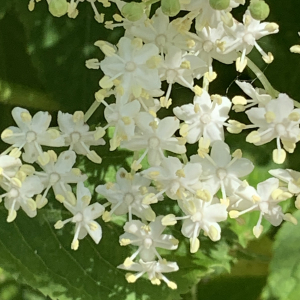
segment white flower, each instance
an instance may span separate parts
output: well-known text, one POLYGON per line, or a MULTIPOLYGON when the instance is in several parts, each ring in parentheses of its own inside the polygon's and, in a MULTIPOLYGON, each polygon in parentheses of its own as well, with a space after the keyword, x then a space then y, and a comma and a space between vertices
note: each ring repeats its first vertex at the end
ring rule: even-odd
MULTIPOLYGON (((234 193, 242 199, 249 202, 253 204, 248 208, 242 211, 234 210, 230 211, 230 217, 235 218, 241 215, 250 211, 256 210, 260 211, 260 215, 257 224, 253 227, 253 232, 256 237, 259 237, 263 230, 263 226, 261 225, 262 217, 269 221, 273 226, 279 226, 283 220, 291 221, 296 224, 297 220, 289 214, 283 214, 281 206, 278 203, 287 199, 293 196, 283 188, 279 188, 279 180, 276 178, 271 178, 258 184, 256 190, 251 186, 242 186, 234 193)), ((239 203, 237 201, 237 209, 239 203)), ((242 200, 240 200, 240 201, 242 205, 242 200)))
POLYGON ((95 203, 90 205, 91 195, 90 191, 86 188, 82 182, 77 183, 77 190, 76 194, 77 198, 77 202, 75 206, 72 205, 67 202, 63 202, 65 206, 74 216, 63 221, 59 220, 54 226, 57 230, 58 229, 62 228, 66 223, 71 222, 76 224, 74 237, 71 246, 72 250, 77 250, 79 246, 79 239, 83 239, 88 233, 97 245, 102 237, 102 230, 100 225, 94 220, 100 217, 104 211, 104 207, 99 203, 95 203))
POLYGON ((105 221, 109 221, 112 214, 120 215, 129 214, 129 220, 132 220, 132 215, 134 215, 145 220, 150 221, 155 220, 155 214, 149 204, 144 204, 142 201, 146 193, 150 192, 155 193, 156 191, 154 187, 150 187, 151 180, 145 178, 138 173, 132 175, 126 172, 124 168, 118 170, 116 177, 116 183, 108 183, 105 185, 100 185, 96 187, 96 192, 104 196, 111 204, 111 211, 103 213, 103 218, 105 221))
POLYGON ((180 107, 176 107, 172 110, 177 117, 185 122, 180 131, 181 135, 186 138, 188 143, 194 143, 200 140, 201 137, 204 137, 204 139, 208 139, 212 142, 219 140, 224 140, 224 131, 223 126, 226 120, 229 116, 228 115, 231 105, 230 100, 226 97, 217 97, 218 99, 213 98, 213 102, 212 100, 207 92, 203 89, 201 96, 195 96, 192 104, 186 104, 180 107), (216 102, 220 99, 221 103, 216 102))
POLYGON ((18 127, 11 126, 3 131, 1 137, 3 141, 10 144, 14 147, 20 149, 24 148, 23 158, 25 162, 33 163, 38 159, 42 164, 46 164, 50 159, 44 155, 41 145, 56 147, 60 147, 64 145, 64 141, 57 130, 52 129, 48 129, 51 121, 51 117, 48 112, 37 112, 32 118, 28 110, 16 106, 12 111, 12 115, 18 127))
POLYGON ((144 43, 148 43, 155 44, 159 49, 160 53, 167 53, 170 45, 176 46, 177 48, 188 50, 188 44, 189 38, 181 34, 173 24, 173 23, 169 21, 169 17, 162 12, 161 8, 158 8, 152 18, 145 21, 137 23, 129 28, 126 32, 134 36, 142 39, 144 43))
POLYGON ((135 100, 125 104, 120 101, 118 101, 114 104, 107 106, 104 111, 104 116, 107 121, 109 126, 115 126, 114 134, 110 142, 110 150, 112 151, 116 149, 120 144, 121 140, 130 140, 134 136, 135 126, 135 118, 140 110, 141 105, 138 100, 135 100))
POLYGON ((249 99, 245 99, 245 98, 241 96, 237 96, 232 99, 233 104, 234 104, 233 108, 236 112, 240 112, 245 110, 250 107, 257 105, 259 106, 257 107, 264 107, 272 98, 271 96, 267 94, 265 90, 259 88, 255 88, 254 90, 253 86, 249 83, 240 81, 235 81, 236 83, 243 91, 245 93, 251 98, 249 99))
POLYGON ((181 85, 190 88, 192 91, 194 87, 194 79, 196 76, 198 80, 203 75, 207 68, 206 63, 198 57, 194 55, 190 55, 183 53, 181 49, 173 46, 169 46, 168 51, 162 64, 159 70, 161 80, 166 80, 169 85, 168 89, 166 93, 166 99, 169 99, 170 93, 171 93, 172 85, 177 82, 181 85))
POLYGON ((162 233, 166 227, 162 225, 161 221, 164 216, 158 216, 155 220, 147 225, 138 220, 133 220, 128 222, 124 225, 124 229, 125 233, 120 236, 120 245, 125 246, 131 244, 139 247, 137 251, 131 256, 125 260, 124 265, 127 266, 133 263, 133 260, 139 255, 142 260, 147 262, 154 260, 156 256, 161 260, 163 260, 155 248, 161 248, 171 250, 177 249, 178 245, 178 240, 171 235, 166 234, 162 234, 162 233))
POLYGON ((72 204, 76 204, 76 200, 71 190, 69 183, 76 183, 85 181, 88 177, 86 175, 82 175, 79 169, 72 168, 75 163, 76 159, 76 155, 74 151, 65 151, 60 154, 58 158, 54 151, 50 150, 48 152, 50 159, 49 163, 41 167, 44 172, 35 172, 36 175, 39 176, 46 190, 44 192, 42 198, 38 200, 41 204, 46 201, 45 197, 52 186, 55 195, 58 200, 62 202, 66 199, 72 204))
POLYGON ((106 43, 100 42, 100 48, 105 52, 103 53, 110 55, 100 62, 100 66, 104 73, 108 77, 105 83, 102 79, 102 88, 110 87, 113 85, 112 80, 119 79, 125 94, 132 93, 135 97, 139 97, 142 93, 142 89, 151 90, 160 89, 161 83, 158 75, 158 71, 155 62, 158 57, 158 48, 153 44, 149 44, 143 45, 141 40, 135 39, 131 40, 123 36, 119 41, 118 46, 118 52, 110 45, 106 43))
POLYGON ((126 280, 130 283, 134 283, 135 281, 146 273, 147 273, 148 277, 152 284, 156 285, 160 285, 162 279, 166 284, 167 284, 169 288, 173 289, 177 289, 177 285, 164 276, 162 273, 174 272, 179 270, 178 266, 176 262, 168 262, 164 259, 159 261, 151 261, 145 262, 140 258, 139 263, 135 263, 135 262, 130 265, 125 266, 124 264, 119 265, 118 268, 126 270, 139 272, 135 274, 129 273, 126 274, 126 280))
POLYGON ((9 181, 10 181, 11 178, 14 177, 21 166, 22 164, 20 159, 9 155, 0 155, 0 181, 2 180, 1 176, 5 179, 9 181))
POLYGON ((218 223, 227 219, 227 207, 225 204, 217 203, 217 198, 212 199, 211 191, 207 190, 203 192, 204 198, 201 194, 200 197, 192 197, 187 200, 177 202, 184 213, 186 215, 182 217, 176 217, 173 215, 168 215, 161 221, 165 225, 171 225, 175 224, 179 220, 184 220, 181 231, 184 236, 190 238, 190 252, 193 253, 197 252, 200 246, 200 242, 197 237, 199 236, 201 229, 205 232, 203 233, 208 236, 212 241, 216 241, 220 240, 221 236, 221 229, 218 223))
POLYGON ((133 151, 137 151, 141 150, 146 149, 144 153, 138 161, 133 165, 139 166, 139 165, 143 158, 147 155, 149 164, 152 166, 158 166, 161 162, 164 157, 164 150, 170 151, 174 153, 181 154, 186 152, 185 146, 180 144, 178 139, 172 135, 179 129, 179 120, 174 117, 167 117, 159 121, 149 114, 150 113, 142 112, 137 116, 136 122, 142 133, 137 134, 129 141, 124 141, 121 143, 121 147, 126 148, 133 151))
POLYGON ((259 127, 257 131, 252 131, 247 137, 247 141, 256 145, 261 145, 269 142, 274 139, 276 139, 278 149, 273 151, 273 158, 276 163, 280 163, 284 162, 286 155, 285 151, 281 148, 280 141, 282 142, 284 149, 291 153, 293 152, 299 139, 300 131, 299 125, 300 121, 300 109, 294 109, 293 100, 285 94, 279 94, 278 98, 270 101, 264 107, 252 108, 245 113, 249 116, 248 117, 255 127, 259 127))
POLYGON ((62 113, 60 110, 58 113, 58 121, 59 127, 65 139, 65 145, 70 146, 69 150, 73 150, 78 154, 86 155, 90 160, 96 163, 101 163, 102 159, 94 150, 89 150, 90 146, 95 145, 103 145, 106 143, 102 138, 103 134, 101 128, 98 128, 101 130, 89 131, 89 126, 84 123, 84 116, 83 112, 79 111, 76 112, 72 115, 68 113, 62 113))
POLYGON ((23 182, 16 178, 11 179, 9 183, 2 184, 2 188, 7 192, 0 197, 4 197, 5 204, 5 208, 9 211, 7 219, 7 222, 13 222, 17 215, 17 210, 21 207, 26 214, 31 218, 35 217, 37 214, 37 207, 36 202, 31 198, 35 195, 41 193, 43 189, 43 185, 40 180, 37 176, 27 176, 23 182))
POLYGON ((189 162, 184 166, 177 157, 167 157, 162 160, 161 166, 157 167, 151 167, 141 173, 146 177, 154 180, 159 187, 160 192, 155 195, 150 193, 146 198, 145 196, 144 202, 154 203, 157 202, 158 197, 164 193, 170 198, 175 200, 180 199, 185 199, 185 192, 195 193, 200 187, 200 179, 202 172, 202 167, 200 163, 191 163, 189 162))
POLYGON ((210 156, 206 154, 203 158, 198 155, 193 155, 191 158, 191 162, 196 162, 201 164, 203 172, 201 178, 205 185, 211 186, 214 191, 218 191, 221 187, 222 199, 225 200, 227 196, 233 194, 236 189, 240 186, 241 182, 239 178, 247 175, 252 172, 254 166, 251 161, 245 158, 242 158, 242 154, 241 150, 236 150, 231 157, 229 146, 222 141, 216 141, 212 146, 210 156))

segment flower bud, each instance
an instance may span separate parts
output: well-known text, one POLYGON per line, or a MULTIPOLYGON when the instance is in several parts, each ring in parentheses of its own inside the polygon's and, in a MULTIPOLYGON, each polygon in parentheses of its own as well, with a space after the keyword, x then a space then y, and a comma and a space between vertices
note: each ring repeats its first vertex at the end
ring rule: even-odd
POLYGON ((251 1, 249 8, 250 13, 253 18, 260 21, 265 20, 268 16, 270 12, 270 10, 269 5, 262 0, 253 0, 255 1, 251 1))
POLYGON ((140 20, 142 17, 144 13, 144 5, 143 3, 131 2, 130 3, 126 3, 122 8, 121 12, 124 17, 130 21, 134 22, 140 20))
POLYGON ((212 8, 216 10, 223 10, 228 8, 230 3, 230 0, 209 0, 209 3, 212 8))
POLYGON ((68 2, 65 0, 51 0, 51 2, 49 4, 49 10, 52 15, 56 17, 60 17, 66 14, 68 10, 68 2))
POLYGON ((172 17, 177 15, 180 11, 180 4, 179 0, 161 0, 161 7, 162 11, 165 15, 170 16, 172 17))

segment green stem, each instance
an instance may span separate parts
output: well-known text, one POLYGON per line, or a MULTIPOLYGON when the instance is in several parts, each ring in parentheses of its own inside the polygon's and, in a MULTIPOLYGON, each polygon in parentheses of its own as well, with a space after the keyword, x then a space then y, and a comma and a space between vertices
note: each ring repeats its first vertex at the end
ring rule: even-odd
POLYGON ((247 65, 251 71, 255 74, 258 79, 259 79, 267 93, 274 99, 275 99, 278 97, 279 93, 278 91, 274 89, 270 83, 267 78, 261 70, 247 57, 247 65))
POLYGON ((188 159, 186 154, 184 153, 185 154, 181 154, 182 159, 184 164, 187 164, 188 163, 188 159))
POLYGON ((99 106, 101 103, 102 102, 98 102, 96 99, 94 102, 95 103, 93 103, 85 114, 84 118, 84 122, 87 122, 88 120, 96 110, 99 106))

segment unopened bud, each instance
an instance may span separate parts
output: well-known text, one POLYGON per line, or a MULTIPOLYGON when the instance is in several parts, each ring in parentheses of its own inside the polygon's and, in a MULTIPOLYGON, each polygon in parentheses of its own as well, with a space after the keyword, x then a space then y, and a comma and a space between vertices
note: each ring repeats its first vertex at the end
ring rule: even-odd
POLYGON ((224 10, 228 8, 230 3, 230 0, 209 0, 209 3, 212 8, 216 10, 224 10))
POLYGON ((252 0, 249 7, 249 12, 250 10, 251 15, 255 20, 259 20, 260 21, 264 20, 269 16, 270 10, 269 6, 265 1, 259 0, 252 0))
POLYGON ((178 0, 161 0, 161 7, 162 11, 165 15, 170 16, 172 17, 177 15, 180 11, 180 1, 178 0))
POLYGON ((121 12, 124 17, 130 21, 134 22, 140 20, 142 17, 144 13, 144 7, 145 7, 143 3, 131 2, 130 3, 126 3, 122 8, 121 12))
POLYGON ((68 10, 68 2, 65 0, 51 0, 49 4, 49 11, 52 15, 56 17, 60 17, 66 14, 68 10))

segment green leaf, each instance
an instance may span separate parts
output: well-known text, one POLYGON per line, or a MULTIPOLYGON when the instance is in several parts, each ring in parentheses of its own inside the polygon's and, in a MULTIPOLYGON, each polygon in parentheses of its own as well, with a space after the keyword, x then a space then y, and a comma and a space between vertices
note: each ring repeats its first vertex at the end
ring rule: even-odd
MULTIPOLYGON (((285 222, 276 235, 276 239, 273 248, 274 255, 271 261, 269 269, 270 273, 268 278, 267 285, 263 293, 263 299, 266 300, 299 300, 300 288, 299 284, 300 276, 300 232, 299 227, 287 222, 285 222)), ((298 211, 293 215, 300 222, 300 211, 298 211)))

